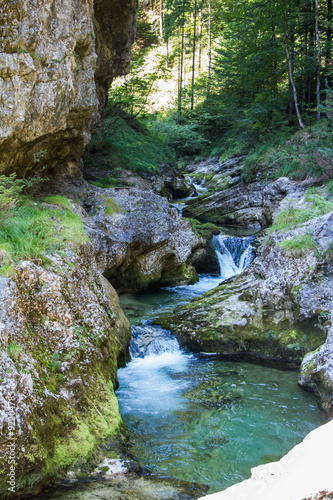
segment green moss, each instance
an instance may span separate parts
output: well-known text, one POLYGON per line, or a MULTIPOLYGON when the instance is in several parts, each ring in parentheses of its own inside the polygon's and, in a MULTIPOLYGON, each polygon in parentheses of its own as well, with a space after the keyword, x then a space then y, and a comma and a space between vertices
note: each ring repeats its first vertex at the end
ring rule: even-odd
POLYGON ((197 236, 204 239, 204 240, 208 240, 212 238, 213 235, 216 235, 220 233, 220 230, 215 224, 211 223, 202 223, 196 219, 190 218, 185 218, 185 220, 188 220, 191 224, 194 231, 197 236))
POLYGON ((109 197, 104 197, 104 201, 106 206, 105 209, 105 215, 113 216, 114 213, 125 213, 125 210, 119 206, 113 198, 109 197))

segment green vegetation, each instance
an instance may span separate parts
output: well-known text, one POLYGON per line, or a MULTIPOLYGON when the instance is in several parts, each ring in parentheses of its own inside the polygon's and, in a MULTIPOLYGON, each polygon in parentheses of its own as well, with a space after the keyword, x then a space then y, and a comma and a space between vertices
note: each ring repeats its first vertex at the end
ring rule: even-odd
POLYGON ((307 235, 297 236, 292 239, 287 239, 280 242, 278 245, 288 253, 292 255, 301 255, 305 253, 308 249, 316 250, 317 246, 312 235, 306 234, 307 235))
POLYGON ((18 361, 21 357, 24 351, 24 348, 20 345, 13 342, 9 344, 7 348, 7 352, 10 358, 14 361, 18 361))
POLYGON ((68 210, 72 210, 71 204, 70 203, 67 198, 63 197, 65 196, 55 195, 57 196, 50 196, 44 197, 43 201, 49 204, 54 205, 62 209, 68 210))
POLYGON ((52 197, 52 204, 63 205, 60 209, 46 207, 41 203, 26 197, 22 197, 16 200, 16 204, 0 227, 0 275, 10 275, 13 271, 13 265, 24 260, 36 260, 45 265, 48 261, 47 255, 70 246, 78 247, 88 241, 81 218, 67 208, 68 201, 62 197, 52 197))
POLYGON ((106 117, 103 125, 93 137, 85 157, 85 162, 86 168, 92 167, 96 167, 105 172, 106 181, 103 181, 105 185, 99 183, 99 187, 114 187, 115 181, 119 176, 119 172, 122 168, 130 170, 134 172, 139 171, 148 172, 158 169, 159 165, 164 162, 169 160, 168 156, 161 146, 160 136, 154 136, 145 125, 144 122, 137 119, 130 119, 128 115, 121 112, 122 116, 117 115, 118 111, 109 106, 106 113, 106 117))
POLYGON ((116 201, 109 197, 105 197, 104 199, 106 206, 105 211, 105 215, 107 215, 111 216, 115 213, 122 213, 126 212, 116 203, 116 201))
POLYGON ((18 197, 21 192, 23 188, 23 181, 16 179, 16 173, 13 173, 9 176, 1 175, 0 178, 0 222, 7 218, 12 210, 16 205, 18 197))
POLYGON ((306 199, 311 203, 307 208, 299 209, 292 206, 279 213, 274 224, 270 227, 270 233, 276 230, 281 231, 287 231, 287 230, 301 225, 312 218, 318 217, 333 210, 333 203, 322 196, 314 194, 307 194, 306 199))
POLYGON ((235 155, 247 155, 242 178, 247 182, 257 179, 274 179, 284 175, 297 180, 313 177, 329 182, 333 175, 332 80, 332 37, 331 28, 332 10, 331 3, 319 0, 318 16, 314 5, 305 0, 273 3, 259 0, 228 2, 213 0, 206 2, 167 0, 163 4, 140 5, 138 21, 138 37, 133 49, 132 72, 124 79, 118 79, 110 91, 105 124, 93 138, 85 160, 86 167, 96 167, 105 173, 104 178, 91 182, 101 187, 114 187, 122 183, 119 174, 120 168, 148 172, 156 170, 162 162, 182 162, 185 157, 219 156, 221 161, 235 155), (174 97, 165 108, 161 104, 167 93, 174 97), (157 88, 162 81, 164 95, 157 88))

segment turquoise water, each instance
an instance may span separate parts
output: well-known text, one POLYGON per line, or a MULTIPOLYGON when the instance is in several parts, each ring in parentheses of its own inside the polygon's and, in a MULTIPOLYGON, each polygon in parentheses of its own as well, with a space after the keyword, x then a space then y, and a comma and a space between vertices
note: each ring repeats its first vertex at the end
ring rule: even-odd
MULTIPOLYGON (((118 372, 120 387, 117 394, 122 415, 131 432, 131 451, 147 471, 160 475, 210 485, 210 492, 219 491, 239 481, 249 477, 251 468, 262 463, 277 460, 303 439, 306 434, 321 424, 321 415, 314 397, 298 388, 296 372, 243 362, 236 362, 195 355, 180 350, 178 344, 172 343, 166 331, 166 342, 171 345, 161 354, 152 353, 143 358, 136 358, 118 372)), ((164 332, 158 327, 154 327, 160 339, 164 332)))
MULTIPOLYGON (((266 365, 222 359, 216 356, 199 355, 181 350, 175 337, 169 332, 151 323, 163 310, 184 303, 216 286, 235 269, 240 272, 232 259, 236 253, 241 261, 234 237, 229 243, 219 237, 216 248, 222 274, 218 277, 203 275, 195 285, 176 287, 150 293, 127 295, 121 297, 121 302, 133 325, 133 336, 131 344, 132 360, 123 368, 118 371, 120 385, 117 395, 122 416, 130 431, 131 452, 138 460, 145 471, 161 476, 175 478, 208 485, 211 493, 224 489, 239 481, 250 477, 252 467, 279 459, 322 422, 316 398, 300 389, 297 384, 298 373, 280 365, 266 365)), ((238 250, 246 251, 240 241, 238 250)))

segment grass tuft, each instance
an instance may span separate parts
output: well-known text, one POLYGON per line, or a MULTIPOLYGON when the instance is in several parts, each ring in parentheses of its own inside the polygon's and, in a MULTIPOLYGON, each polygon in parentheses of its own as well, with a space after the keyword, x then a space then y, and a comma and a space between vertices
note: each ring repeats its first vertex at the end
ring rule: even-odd
POLYGON ((88 238, 85 232, 82 221, 79 216, 68 210, 51 209, 33 201, 28 198, 24 198, 11 212, 11 216, 6 219, 0 226, 0 247, 1 251, 0 264, 0 275, 7 276, 11 274, 13 269, 13 265, 24 260, 39 260, 43 265, 48 262, 47 255, 70 246, 77 248, 88 242, 88 238))
POLYGON ((278 245, 289 254, 297 256, 303 255, 303 254, 310 249, 315 250, 318 248, 311 234, 305 234, 307 235, 296 236, 295 238, 281 241, 278 245))

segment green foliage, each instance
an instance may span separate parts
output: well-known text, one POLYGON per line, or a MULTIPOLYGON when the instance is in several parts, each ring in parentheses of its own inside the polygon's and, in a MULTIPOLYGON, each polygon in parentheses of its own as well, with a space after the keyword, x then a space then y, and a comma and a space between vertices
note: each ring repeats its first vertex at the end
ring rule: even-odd
POLYGON ((306 234, 307 235, 297 236, 292 239, 287 239, 280 242, 279 246, 288 253, 292 255, 300 255, 304 254, 307 250, 311 249, 314 250, 318 248, 314 240, 312 235, 306 234))
POLYGON ((327 194, 328 192, 329 196, 333 196, 333 178, 326 186, 327 194))
POLYGON ((177 123, 175 116, 170 115, 169 117, 163 119, 151 120, 146 124, 152 135, 159 138, 161 144, 166 152, 168 152, 171 157, 193 156, 202 152, 207 145, 209 141, 203 137, 199 130, 199 125, 194 121, 184 119, 182 124, 177 123))
POLYGON ((303 209, 299 209, 291 207, 279 213, 274 224, 270 227, 270 232, 277 230, 281 231, 285 231, 293 227, 296 227, 300 225, 313 218, 318 217, 327 213, 333 209, 333 203, 327 200, 322 196, 311 194, 307 196, 308 200, 312 202, 311 206, 303 209))
POLYGON ((9 176, 1 175, 0 178, 0 222, 9 216, 9 215, 12 210, 16 205, 18 197, 22 190, 24 186, 23 181, 16 179, 16 173, 13 173, 9 176))
POLYGON ((119 168, 124 168, 133 171, 142 171, 147 172, 157 170, 160 164, 169 160, 169 157, 161 146, 159 138, 150 133, 143 121, 131 119, 121 111, 122 116, 119 117, 118 110, 110 106, 106 112, 106 117, 102 126, 99 130, 92 138, 88 153, 85 159, 85 163, 87 167, 94 166, 106 171, 108 176, 116 177, 116 173, 119 168))
POLYGON ((0 260, 0 275, 7 275, 11 273, 13 265, 24 260, 37 260, 43 264, 48 262, 47 255, 70 246, 78 247, 88 241, 83 225, 82 221, 79 216, 68 210, 51 209, 44 207, 39 203, 33 201, 27 198, 22 200, 12 211, 11 216, 6 219, 0 226, 0 260))
POLYGON ((20 345, 13 342, 12 342, 8 344, 7 351, 9 357, 14 361, 18 361, 21 357, 24 351, 23 347, 20 345))
POLYGON ((259 171, 262 178, 275 179, 282 176, 287 176, 292 179, 302 180, 309 176, 314 177, 321 177, 326 180, 333 176, 333 130, 327 124, 327 120, 323 120, 305 129, 292 134, 292 130, 282 130, 271 137, 267 137, 266 140, 257 145, 247 157, 244 163, 243 179, 248 182, 255 178, 259 171))

